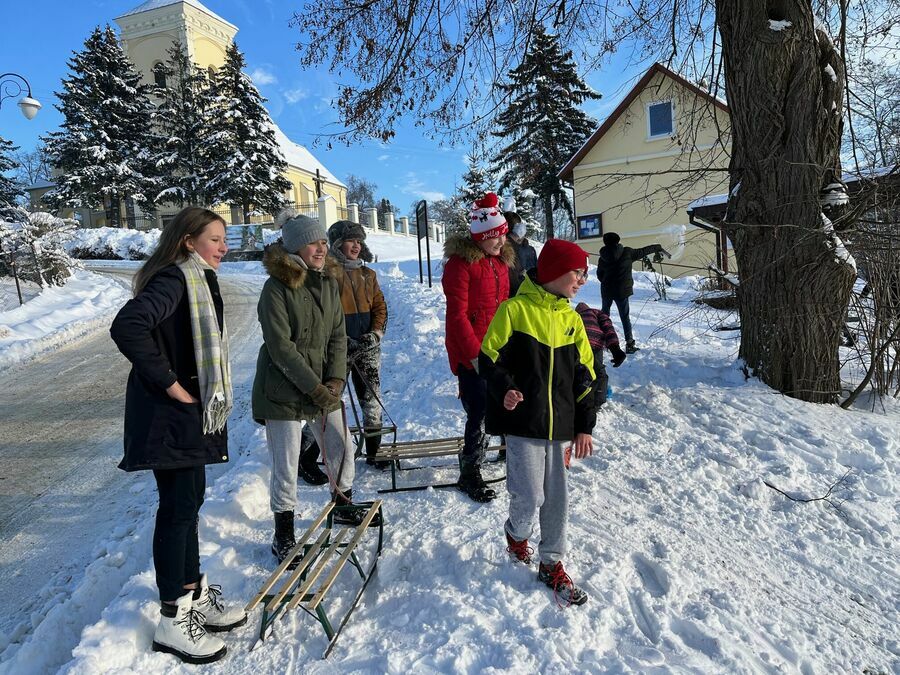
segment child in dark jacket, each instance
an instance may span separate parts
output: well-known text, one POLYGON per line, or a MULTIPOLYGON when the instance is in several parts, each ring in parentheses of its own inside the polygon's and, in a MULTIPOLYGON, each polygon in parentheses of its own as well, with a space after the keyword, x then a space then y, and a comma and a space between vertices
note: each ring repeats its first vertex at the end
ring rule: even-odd
POLYGON ((581 319, 568 303, 586 281, 588 265, 587 253, 574 243, 552 238, 544 245, 535 270, 529 271, 517 295, 499 307, 483 340, 479 360, 480 371, 488 383, 487 432, 505 435, 507 447, 507 488, 510 496, 509 517, 504 525, 509 553, 529 565, 533 551, 529 546, 535 513, 539 512, 540 534, 538 579, 569 604, 582 605, 588 597, 567 575, 561 560, 566 550, 568 503, 565 450, 573 445, 576 459, 592 454, 592 431, 596 416, 591 391, 594 378, 592 351, 581 319))
POLYGON ((218 586, 210 586, 200 570, 199 545, 199 510, 204 501, 206 464, 228 462, 226 421, 233 405, 226 325, 216 271, 227 249, 223 219, 207 209, 188 207, 179 212, 163 231, 155 251, 137 273, 134 282, 135 297, 127 302, 114 319, 110 331, 114 343, 132 364, 126 391, 124 431, 124 458, 118 467, 126 471, 152 470, 158 489, 159 500, 153 537, 153 559, 161 604, 159 621, 152 644, 153 650, 171 654, 188 663, 210 663, 223 657, 227 650, 221 639, 208 633, 230 630, 247 622, 243 609, 226 607, 220 600, 218 586))
POLYGON ((609 378, 605 367, 603 355, 604 349, 610 350, 613 367, 618 367, 625 361, 627 354, 620 348, 618 337, 609 316, 601 310, 592 308, 585 303, 581 302, 575 308, 582 319, 594 357, 594 366, 597 378, 594 391, 595 399, 595 404, 598 409, 606 402, 609 378))

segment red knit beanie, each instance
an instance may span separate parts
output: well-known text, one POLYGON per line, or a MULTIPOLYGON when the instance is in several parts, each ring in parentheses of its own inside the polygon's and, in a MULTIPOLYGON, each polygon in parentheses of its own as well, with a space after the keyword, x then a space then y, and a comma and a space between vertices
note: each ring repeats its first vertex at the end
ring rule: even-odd
POLYGON ((588 253, 575 243, 560 239, 550 239, 544 245, 537 262, 537 280, 540 285, 550 282, 568 272, 578 269, 588 270, 588 253))

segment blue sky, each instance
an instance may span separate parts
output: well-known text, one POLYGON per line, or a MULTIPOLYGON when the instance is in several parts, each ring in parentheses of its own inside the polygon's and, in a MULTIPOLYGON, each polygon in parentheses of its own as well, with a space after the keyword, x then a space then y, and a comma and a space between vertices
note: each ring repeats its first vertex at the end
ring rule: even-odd
MULTIPOLYGON (((341 179, 352 173, 377 183, 379 197, 386 196, 404 213, 417 198, 435 199, 453 192, 456 181, 465 170, 464 158, 469 147, 441 147, 406 120, 399 128, 395 141, 388 145, 373 141, 348 147, 336 144, 331 151, 313 144, 317 135, 335 132, 337 116, 330 102, 337 90, 334 78, 325 71, 301 70, 294 46, 299 37, 297 31, 287 26, 292 12, 302 10, 303 0, 205 0, 204 5, 239 28, 236 40, 247 59, 247 70, 267 99, 272 116, 290 138, 309 147, 330 170, 341 179)), ((0 134, 26 149, 34 148, 40 135, 59 127, 61 116, 53 107, 61 78, 67 73, 66 60, 80 48, 94 26, 108 22, 116 28, 112 19, 140 4, 141 0, 31 0, 27 2, 3 2, 2 14, 4 35, 0 43, 0 72, 19 72, 30 81, 34 96, 45 105, 36 118, 29 122, 19 112, 13 99, 7 99, 0 110, 0 134)), ((602 121, 650 63, 628 68, 624 55, 602 72, 589 75, 587 80, 604 98, 587 106, 587 112, 602 121)))

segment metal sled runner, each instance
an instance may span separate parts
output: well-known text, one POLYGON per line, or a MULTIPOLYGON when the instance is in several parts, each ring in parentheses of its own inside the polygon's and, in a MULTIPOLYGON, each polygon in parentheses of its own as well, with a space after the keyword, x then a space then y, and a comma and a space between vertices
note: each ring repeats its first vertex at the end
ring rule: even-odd
MULTIPOLYGON (((403 442, 397 442, 382 446, 375 457, 375 461, 385 461, 390 462, 391 472, 391 488, 379 490, 378 493, 387 493, 422 490, 432 487, 436 489, 457 487, 457 483, 429 484, 401 487, 397 486, 397 470, 408 470, 428 468, 433 467, 401 467, 401 460, 421 459, 445 456, 458 456, 462 451, 464 444, 464 437, 451 437, 449 438, 403 442)), ((486 484, 501 482, 507 478, 505 474, 499 477, 484 480, 486 484)), ((496 451, 505 450, 505 443, 488 447, 487 451, 496 451)))
POLYGON ((248 613, 264 602, 258 641, 262 641, 276 620, 285 613, 298 607, 317 618, 329 641, 322 658, 327 658, 363 593, 376 568, 383 544, 383 517, 377 526, 377 547, 368 570, 364 569, 357 555, 357 548, 367 532, 376 528, 370 525, 375 517, 382 514, 382 500, 353 505, 369 507, 363 520, 357 528, 333 527, 334 512, 348 507, 328 503, 285 559, 266 581, 259 592, 245 608, 248 613), (341 571, 348 562, 357 570, 362 583, 336 630, 326 612, 323 602, 341 571), (300 558, 295 570, 287 570, 294 558, 300 558), (279 581, 283 582, 278 590, 273 590, 279 581))

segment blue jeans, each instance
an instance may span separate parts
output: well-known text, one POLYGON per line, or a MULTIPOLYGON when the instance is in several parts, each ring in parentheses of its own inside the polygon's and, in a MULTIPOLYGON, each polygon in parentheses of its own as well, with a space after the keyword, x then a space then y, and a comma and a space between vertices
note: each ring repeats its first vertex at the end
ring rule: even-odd
POLYGON ((620 321, 622 325, 624 336, 627 343, 633 341, 632 326, 630 316, 629 297, 621 298, 613 298, 602 295, 602 311, 609 316, 612 305, 614 301, 619 314, 620 321))

